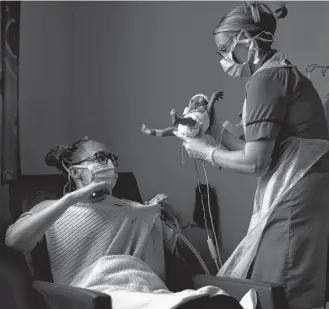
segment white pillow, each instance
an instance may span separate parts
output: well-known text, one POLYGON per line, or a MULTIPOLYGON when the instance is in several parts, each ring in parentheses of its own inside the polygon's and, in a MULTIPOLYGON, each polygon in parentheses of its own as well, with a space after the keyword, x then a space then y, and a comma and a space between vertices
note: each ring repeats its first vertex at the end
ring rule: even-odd
POLYGON ((240 301, 240 305, 245 309, 255 309, 257 304, 257 294, 255 290, 256 289, 250 289, 242 298, 240 301))

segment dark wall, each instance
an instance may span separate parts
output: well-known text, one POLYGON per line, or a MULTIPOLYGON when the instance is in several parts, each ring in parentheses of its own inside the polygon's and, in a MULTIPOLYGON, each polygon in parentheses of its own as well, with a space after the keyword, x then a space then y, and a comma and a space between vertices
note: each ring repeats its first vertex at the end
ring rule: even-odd
MULTIPOLYGON (((156 127, 166 127, 170 122, 169 111, 174 107, 180 114, 193 94, 202 92, 208 94, 220 88, 225 90, 225 99, 219 103, 216 109, 220 119, 237 122, 244 95, 244 81, 231 79, 223 73, 218 59, 212 33, 213 29, 227 11, 242 2, 97 2, 51 3, 41 2, 23 3, 21 73, 22 136, 23 168, 26 173, 39 173, 50 172, 44 167, 43 158, 48 148, 57 143, 80 138, 85 135, 104 142, 120 157, 121 170, 132 171, 136 174, 144 199, 163 191, 168 194, 174 206, 185 218, 192 218, 196 180, 193 162, 182 164, 180 143, 174 139, 157 139, 141 135, 140 128, 142 123, 156 127)), ((329 27, 328 11, 329 2, 288 2, 289 13, 286 19, 279 21, 275 46, 288 54, 289 59, 303 70, 304 65, 314 63, 329 64, 329 42, 326 31, 329 27)), ((209 182, 217 189, 220 211, 220 228, 221 242, 225 258, 234 249, 246 231, 251 213, 256 182, 253 177, 225 171, 220 172, 207 165, 209 182)), ((312 77, 321 95, 325 94, 327 81, 318 71, 312 77)), ((278 4, 269 2, 274 7, 278 4)))

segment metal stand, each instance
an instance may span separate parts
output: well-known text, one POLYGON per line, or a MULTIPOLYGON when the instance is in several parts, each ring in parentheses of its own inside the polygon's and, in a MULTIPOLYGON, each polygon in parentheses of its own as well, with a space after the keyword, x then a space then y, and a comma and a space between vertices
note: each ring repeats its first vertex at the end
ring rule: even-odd
POLYGON ((320 65, 316 64, 310 64, 312 65, 307 65, 305 68, 305 69, 308 74, 309 77, 310 73, 316 69, 320 68, 322 69, 322 73, 323 77, 325 76, 326 72, 329 68, 329 66, 320 65))

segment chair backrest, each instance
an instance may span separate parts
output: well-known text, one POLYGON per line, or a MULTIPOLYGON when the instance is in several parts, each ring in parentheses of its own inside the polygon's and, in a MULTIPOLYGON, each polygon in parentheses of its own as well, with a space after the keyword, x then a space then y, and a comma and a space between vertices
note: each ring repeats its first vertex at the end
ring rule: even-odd
POLYGON ((65 184, 65 180, 61 174, 50 174, 48 175, 24 175, 19 177, 18 180, 13 182, 9 184, 9 192, 10 198, 9 203, 10 211, 12 218, 13 222, 17 220, 20 215, 30 209, 35 205, 45 200, 52 199, 58 199, 62 197, 63 193, 63 189, 65 184))
MULTIPOLYGON (((65 183, 64 178, 58 174, 53 174, 51 175, 31 175, 21 176, 18 181, 15 182, 9 185, 10 201, 10 209, 14 222, 23 212, 27 211, 37 204, 45 200, 52 199, 58 199, 62 197, 65 183)), ((50 268, 46 239, 44 236, 42 241, 36 245, 34 249, 29 253, 25 255, 27 261, 33 276, 35 280, 53 281, 50 268)), ((125 172, 123 173, 119 173, 117 183, 113 191, 113 195, 119 198, 123 198, 142 203, 142 199, 135 176, 132 172, 125 172)))
MULTIPOLYGON (((62 197, 65 180, 61 174, 50 174, 46 175, 26 175, 20 176, 18 180, 9 185, 10 203, 10 209, 13 221, 16 221, 20 215, 42 201, 49 199, 58 199, 62 197)), ((124 198, 142 203, 142 199, 135 176, 132 172, 123 172, 119 174, 116 186, 113 191, 113 195, 119 198, 124 198)))
POLYGON ((143 203, 143 202, 136 178, 132 172, 127 172, 123 173, 119 173, 119 176, 116 185, 113 190, 112 195, 118 198, 122 198, 141 203, 143 203))

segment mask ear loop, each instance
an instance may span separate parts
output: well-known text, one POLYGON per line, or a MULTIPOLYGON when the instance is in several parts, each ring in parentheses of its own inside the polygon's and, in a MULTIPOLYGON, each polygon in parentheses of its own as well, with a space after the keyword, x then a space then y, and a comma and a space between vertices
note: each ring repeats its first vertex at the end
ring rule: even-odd
POLYGON ((238 42, 240 42, 239 37, 240 39, 240 37, 243 32, 243 31, 244 30, 240 31, 236 38, 233 38, 233 43, 230 50, 230 53, 234 53, 233 52, 238 42))
MULTIPOLYGON (((274 37, 272 33, 266 31, 262 31, 261 33, 254 37, 254 39, 259 40, 263 42, 272 42, 274 41, 274 37), (263 34, 271 36, 271 39, 262 38, 261 35, 263 34)), ((258 64, 260 60, 259 53, 259 49, 257 48, 255 57, 254 62, 254 64, 258 64)))
MULTIPOLYGON (((258 49, 253 45, 255 45, 254 42, 253 38, 252 38, 243 30, 242 29, 241 33, 244 32, 247 34, 244 34, 248 37, 247 39, 237 40, 237 43, 247 43, 247 44, 251 41, 248 51, 248 58, 244 64, 246 64, 250 60, 252 52, 255 49, 256 51, 255 59, 256 59, 260 58, 258 57, 259 53, 258 49)), ((254 59, 254 64, 255 62, 255 60, 254 59)), ((258 62, 260 60, 257 60, 257 61, 258 62)))
MULTIPOLYGON (((262 32, 253 37, 250 37, 247 33, 246 35, 248 38, 249 39, 239 40, 240 43, 248 43, 250 40, 251 42, 249 49, 251 55, 251 51, 254 50, 256 51, 255 56, 255 58, 253 62, 254 64, 258 64, 260 60, 259 53, 259 48, 256 48, 254 40, 259 40, 263 42, 273 42, 274 40, 273 34, 267 31, 262 31, 262 32), (261 35, 264 34, 271 36, 271 39, 262 38, 261 35)), ((243 32, 245 32, 246 33, 243 29, 240 33, 243 32)), ((248 51, 248 57, 250 56, 248 51)))
POLYGON ((244 65, 248 63, 251 57, 252 52, 253 48, 253 43, 252 39, 248 33, 244 30, 241 30, 237 36, 236 39, 233 39, 234 44, 233 44, 230 52, 233 53, 233 52, 235 48, 237 43, 249 43, 249 41, 252 41, 248 51, 248 59, 242 64, 240 65, 244 65), (240 41, 240 36, 243 34, 249 38, 245 39, 241 39, 240 41))
POLYGON ((63 195, 64 195, 71 192, 71 174, 68 168, 65 166, 64 161, 63 159, 61 163, 63 167, 67 172, 68 174, 68 180, 63 189, 63 195), (67 186, 68 188, 68 193, 67 190, 67 186))
POLYGON ((65 185, 63 189, 63 196, 66 195, 66 194, 71 192, 71 188, 70 179, 65 185), (68 191, 67 192, 67 187, 69 187, 68 191))

